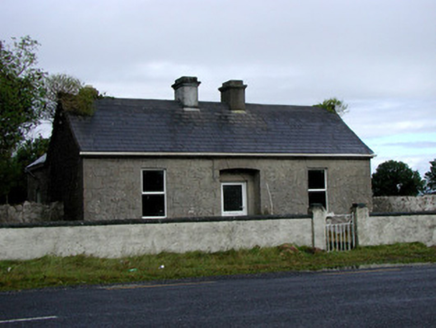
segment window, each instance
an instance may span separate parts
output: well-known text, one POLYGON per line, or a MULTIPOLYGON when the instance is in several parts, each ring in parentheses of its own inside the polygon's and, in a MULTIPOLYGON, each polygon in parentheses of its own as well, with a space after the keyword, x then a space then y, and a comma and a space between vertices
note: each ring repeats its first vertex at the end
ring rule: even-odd
POLYGON ((142 170, 142 217, 147 218, 159 218, 166 217, 166 209, 165 172, 164 170, 142 170))
POLYGON ((321 204, 327 210, 327 198, 326 175, 326 171, 322 169, 314 169, 308 171, 308 186, 309 206, 312 206, 314 204, 321 204))
POLYGON ((222 204, 222 216, 232 216, 247 215, 246 182, 225 182, 221 184, 222 204))

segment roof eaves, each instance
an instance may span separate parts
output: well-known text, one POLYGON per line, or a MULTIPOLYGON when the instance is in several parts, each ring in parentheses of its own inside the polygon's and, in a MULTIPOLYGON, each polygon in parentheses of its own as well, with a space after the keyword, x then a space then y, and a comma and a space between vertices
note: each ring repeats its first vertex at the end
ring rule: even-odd
POLYGON ((372 158, 377 155, 373 153, 366 154, 350 153, 337 154, 333 153, 225 153, 203 152, 103 152, 85 151, 81 151, 79 155, 86 157, 135 157, 139 156, 148 157, 166 157, 164 156, 173 157, 329 157, 348 158, 353 157, 372 158))

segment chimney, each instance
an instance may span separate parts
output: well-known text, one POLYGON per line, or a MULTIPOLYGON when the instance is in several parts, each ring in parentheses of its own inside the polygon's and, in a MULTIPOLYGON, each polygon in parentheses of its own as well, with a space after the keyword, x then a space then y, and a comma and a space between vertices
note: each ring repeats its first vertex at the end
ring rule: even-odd
POLYGON ((245 90, 248 85, 244 85, 242 80, 230 80, 224 83, 223 83, 219 90, 221 93, 221 102, 226 103, 229 107, 231 111, 240 112, 245 112, 245 90))
POLYGON ((191 77, 183 76, 176 80, 172 87, 175 91, 175 100, 179 101, 185 110, 198 110, 198 86, 202 83, 198 81, 196 77, 191 77))

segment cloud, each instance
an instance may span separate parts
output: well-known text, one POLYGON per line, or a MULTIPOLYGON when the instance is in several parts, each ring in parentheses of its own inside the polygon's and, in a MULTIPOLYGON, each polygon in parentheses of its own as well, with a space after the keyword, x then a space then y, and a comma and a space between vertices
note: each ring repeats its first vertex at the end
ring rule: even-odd
POLYGON ((126 0, 61 1, 53 0, 26 1, 4 0, 0 2, 0 28, 4 39, 14 36, 30 35, 42 44, 38 53, 39 65, 51 73, 66 73, 75 76, 112 96, 121 97, 173 99, 171 84, 182 75, 196 75, 202 83, 199 90, 201 100, 219 101, 218 86, 230 79, 242 79, 247 85, 246 101, 258 103, 312 105, 335 96, 349 104, 350 111, 343 119, 378 155, 377 160, 393 156, 406 159, 421 166, 435 157, 433 144, 436 122, 433 118, 436 107, 436 25, 434 21, 436 2, 431 0, 369 0, 365 1, 323 0, 277 0, 273 1, 253 0, 188 0, 184 1, 126 0))
POLYGON ((415 142, 408 142, 388 143, 384 146, 391 147, 409 148, 414 149, 432 149, 436 150, 436 142, 424 141, 421 142, 417 141, 415 142))

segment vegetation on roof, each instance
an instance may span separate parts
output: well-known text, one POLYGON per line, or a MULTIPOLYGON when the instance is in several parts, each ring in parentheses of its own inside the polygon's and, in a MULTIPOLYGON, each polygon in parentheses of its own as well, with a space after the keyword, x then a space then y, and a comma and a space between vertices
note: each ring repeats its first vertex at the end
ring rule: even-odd
POLYGON ((58 97, 63 109, 68 112, 72 113, 76 115, 87 116, 91 116, 95 113, 94 101, 97 99, 103 98, 103 95, 100 94, 98 90, 91 86, 85 86, 80 88, 77 94, 63 93, 64 92, 59 93, 58 97))
POLYGON ((348 111, 348 105, 343 102, 343 101, 336 98, 331 98, 325 100, 321 103, 314 105, 314 106, 323 108, 332 113, 335 113, 341 116, 347 113, 348 111))

